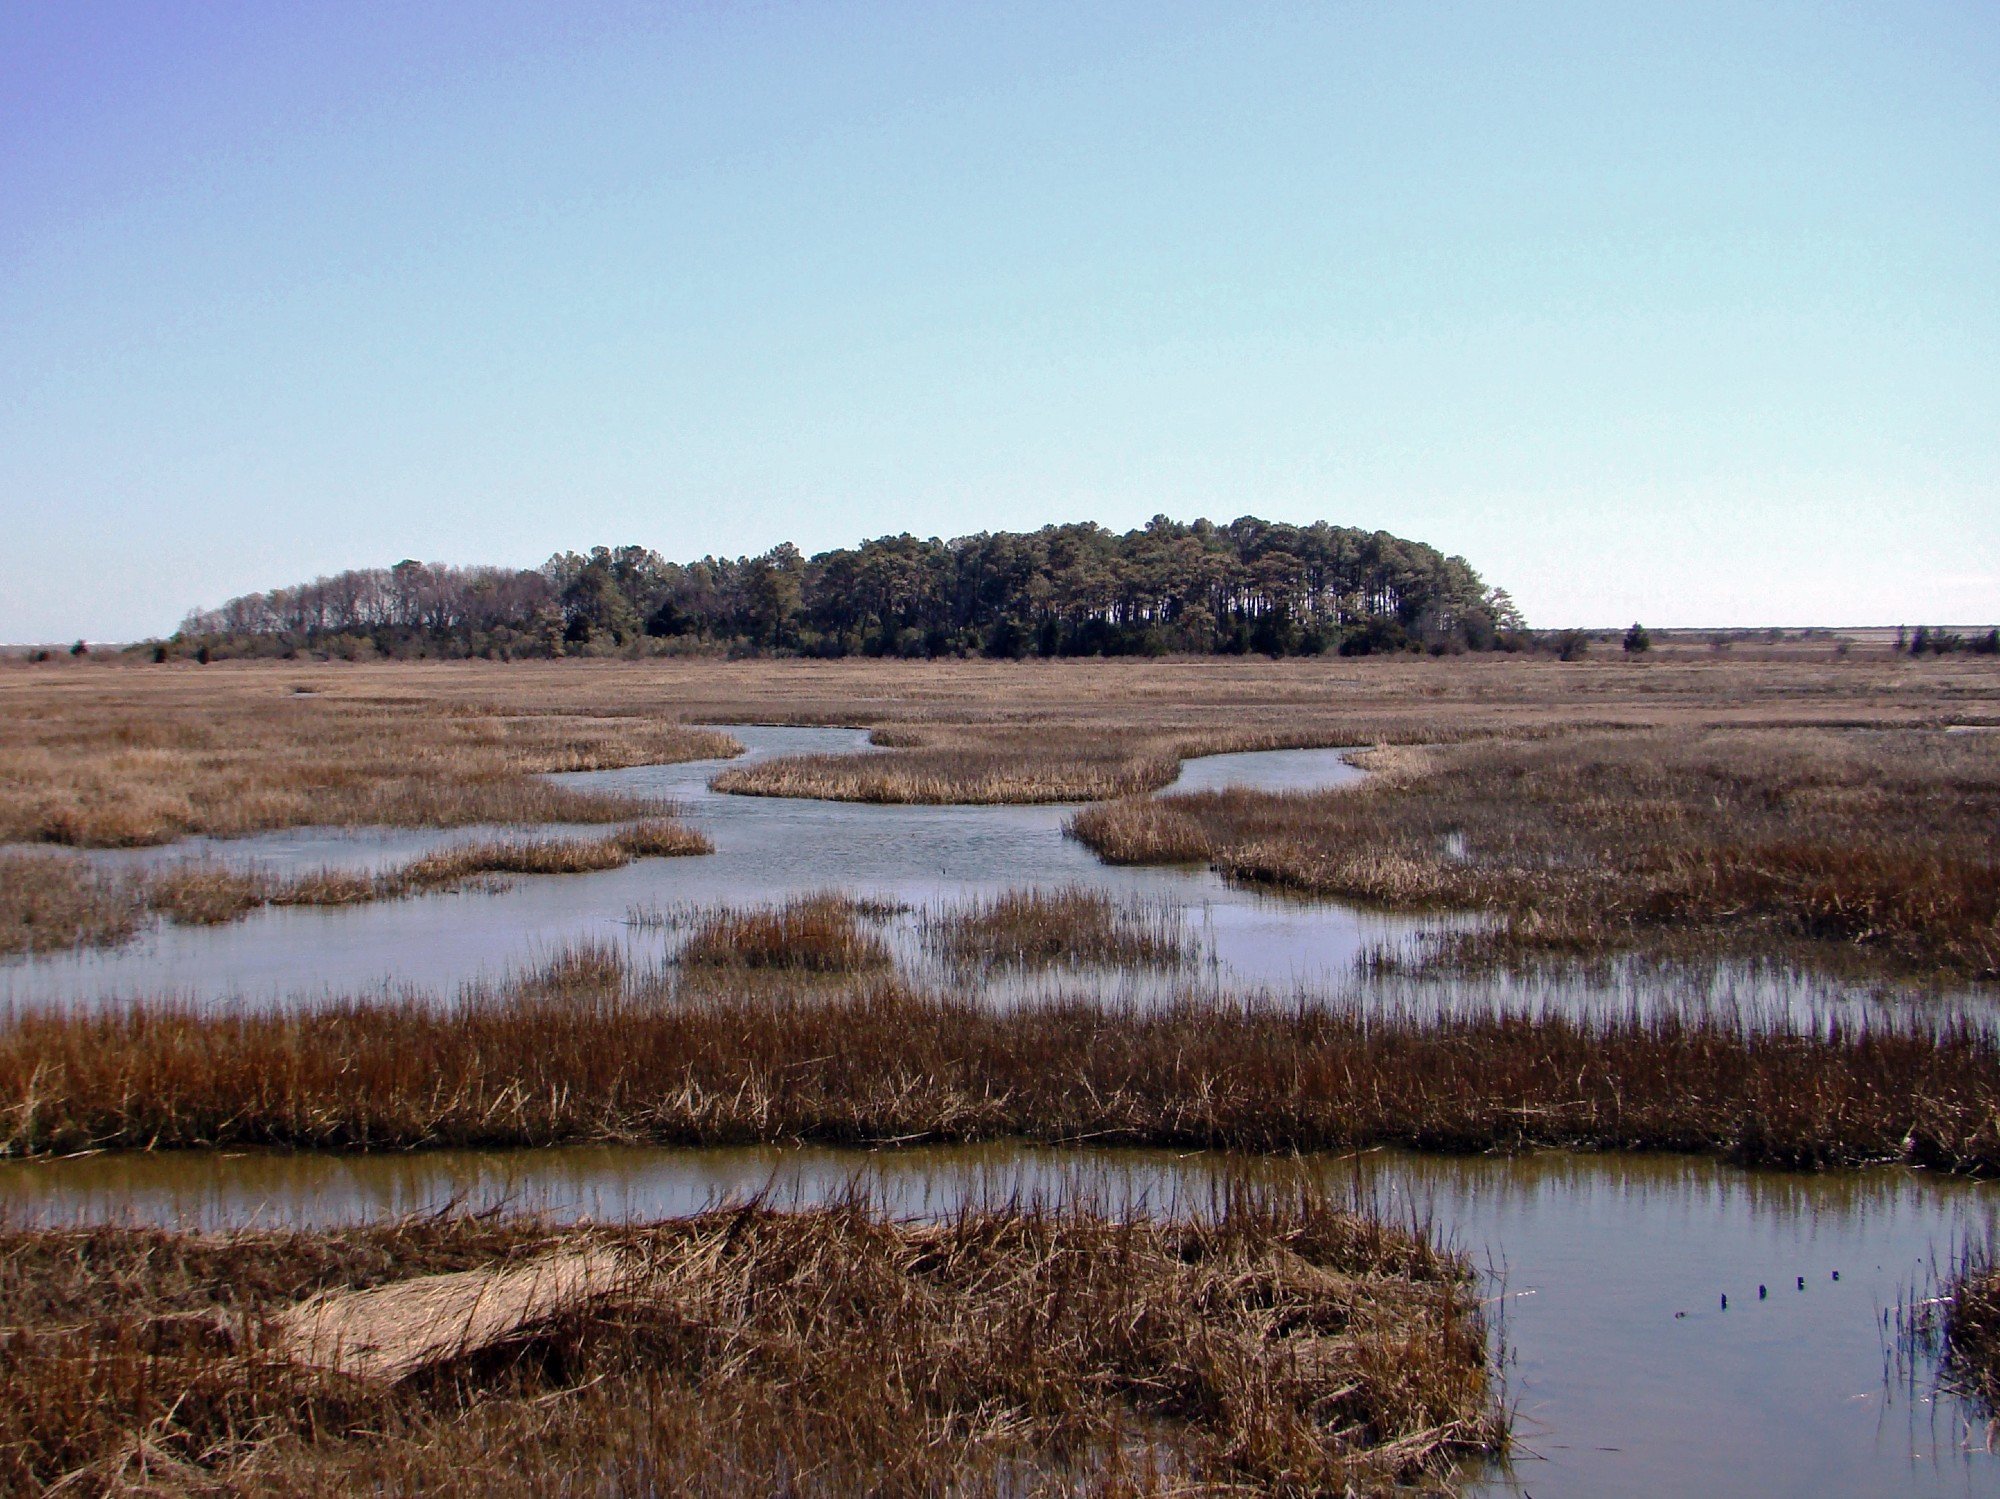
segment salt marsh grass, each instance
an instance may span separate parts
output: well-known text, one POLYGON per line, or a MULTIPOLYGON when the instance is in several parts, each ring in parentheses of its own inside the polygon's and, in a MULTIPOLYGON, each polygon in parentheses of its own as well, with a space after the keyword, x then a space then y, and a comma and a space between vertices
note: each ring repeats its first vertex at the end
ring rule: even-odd
POLYGON ((809 755, 785 757, 724 770, 713 783, 716 790, 737 794, 816 798, 882 804, 986 804, 1095 801, 1134 795, 1166 786, 1177 776, 1184 757, 1262 749, 1316 747, 1329 741, 1313 730, 1242 728, 1167 733, 1049 724, 1026 730, 942 726, 878 728, 873 741, 892 752, 878 755, 809 755))
POLYGON ((1593 954, 1664 941, 1721 952, 1797 952, 1820 961, 1864 960, 1895 971, 1985 977, 2000 973, 2000 741, 1915 729, 1871 732, 1798 729, 1579 733, 1537 740, 1394 749, 1356 758, 1382 772, 1369 782, 1336 791, 1269 793, 1236 790, 1111 803, 1079 812, 1069 830, 1112 863, 1207 862, 1236 880, 1391 907, 1488 911, 1502 920, 1457 942, 1446 958, 1472 964, 1554 954, 1593 954))
POLYGON ((269 1145, 351 1149, 637 1141, 680 1144, 1027 1139, 1289 1152, 1396 1144, 1465 1151, 1553 1146, 1705 1152, 1753 1163, 1805 1167, 1901 1160, 1959 1172, 2000 1170, 2000 1039, 1963 1025, 1750 1024, 1712 1011, 1577 1018, 1543 1013, 1385 1011, 1331 1000, 1245 1001, 1198 995, 1143 1009, 1034 997, 1003 1009, 881 975, 784 981, 786 969, 725 962, 629 973, 615 948, 565 952, 543 972, 451 1002, 390 996, 325 1004, 306 1011, 202 1012, 165 1001, 86 1010, 18 1009, 0 1025, 0 1152, 18 1155, 105 1148, 269 1145))
POLYGON ((1111 1218, 1088 1209, 971 1208, 934 1225, 889 1221, 862 1200, 788 1213, 755 1203, 648 1226, 557 1231, 517 1219, 434 1218, 343 1232, 189 1236, 124 1229, 0 1234, 0 1309, 8 1344, 0 1366, 0 1490, 28 1495, 61 1481, 95 1492, 538 1494, 565 1491, 923 1495, 1230 1486, 1282 1492, 1386 1492, 1400 1481, 1445 1479, 1459 1460, 1498 1452, 1505 1440, 1492 1359, 1468 1267, 1421 1228, 1398 1228, 1311 1191, 1237 1196, 1194 1218, 1111 1218), (597 1270, 382 1372, 299 1342, 300 1320, 461 1295, 585 1260, 597 1270))
POLYGON ((401 668, 379 674, 320 668, 309 692, 276 670, 108 669, 54 674, 7 673, 0 694, 0 840, 106 847, 152 845, 195 834, 227 836, 302 825, 446 826, 631 820, 655 809, 643 800, 560 787, 535 773, 727 756, 740 748, 727 735, 689 728, 671 715, 608 702, 590 707, 547 695, 476 692, 476 678, 401 668))
POLYGON ((1954 1256, 1938 1295, 1899 1307, 1904 1353, 1921 1352, 1929 1355, 1947 1388, 1971 1398, 1991 1417, 2000 1417, 2000 1255, 1992 1238, 1966 1243, 1954 1256))

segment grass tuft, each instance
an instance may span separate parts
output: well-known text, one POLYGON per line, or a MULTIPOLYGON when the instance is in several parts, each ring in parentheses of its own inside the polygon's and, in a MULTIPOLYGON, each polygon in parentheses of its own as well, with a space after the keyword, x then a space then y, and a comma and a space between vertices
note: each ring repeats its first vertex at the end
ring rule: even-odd
POLYGON ((773 908, 723 908, 699 914, 679 952, 680 963, 694 968, 772 970, 819 974, 851 974, 888 967, 892 958, 885 944, 862 926, 863 912, 855 903, 836 893, 819 893, 791 899, 773 908))
POLYGON ((146 915, 143 895, 136 880, 98 868, 79 857, 37 852, 33 853, 0 853, 0 954, 51 954, 81 946, 108 946, 127 940, 136 931, 146 915))
POLYGON ((923 945, 949 963, 968 968, 1030 968, 1070 965, 1177 968, 1194 961, 1193 947, 1181 908, 1163 902, 1119 901, 1086 887, 1071 886, 1053 890, 1011 890, 961 908, 926 914, 921 923, 923 945))

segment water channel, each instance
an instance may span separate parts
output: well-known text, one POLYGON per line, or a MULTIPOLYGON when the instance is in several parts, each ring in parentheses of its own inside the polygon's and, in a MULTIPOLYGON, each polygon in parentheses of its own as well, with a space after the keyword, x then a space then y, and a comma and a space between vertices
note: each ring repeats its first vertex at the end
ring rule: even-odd
MULTIPOLYGON (((2000 1471, 1982 1423, 1927 1381, 1891 1379, 1883 1314, 1964 1241, 2000 1227, 2000 1188, 1899 1169, 1794 1176, 1683 1158, 1575 1155, 1445 1158, 1395 1151, 1295 1160, 1001 1145, 872 1153, 793 1148, 694 1151, 624 1147, 356 1156, 264 1153, 112 1154, 0 1165, 0 1218, 15 1224, 144 1220, 193 1227, 339 1224, 435 1208, 508 1206, 568 1219, 649 1219, 760 1191, 804 1203, 862 1184, 890 1211, 923 1215, 981 1199, 1084 1197, 1108 1207, 1201 1208, 1227 1182, 1311 1173, 1394 1214, 1428 1216, 1485 1266, 1505 1345, 1520 1451, 1510 1471, 1481 1480, 1479 1493, 1534 1496, 2000 1494, 2000 1471)), ((577 939, 612 941, 656 960, 666 939, 631 913, 836 887, 913 907, 1024 885, 1080 884, 1187 908, 1204 944, 1203 984, 1284 992, 1353 987, 1356 956, 1374 944, 1413 940, 1419 923, 1234 889, 1202 869, 1108 869, 1060 832, 1069 809, 1053 807, 885 807, 715 795, 712 762, 583 774, 570 780, 674 798, 717 845, 714 856, 643 861, 619 870, 335 911, 268 911, 220 929, 159 927, 124 949, 5 964, 0 998, 27 1004, 178 995, 200 1003, 289 1003, 376 990, 440 991, 521 968, 577 939)), ((284 871, 385 866, 495 829, 429 833, 309 830, 100 857, 133 863, 202 855, 284 871)), ((1325 785, 1356 774, 1331 750, 1191 760, 1179 785, 1325 785)), ((1495 985, 1415 1002, 1641 1004, 1656 998, 1643 972, 1556 989, 1495 985)), ((748 756, 867 749, 860 731, 742 727, 748 756)), ((1763 1007, 1868 1006, 1866 997, 1763 986, 1751 995, 1763 1007)))

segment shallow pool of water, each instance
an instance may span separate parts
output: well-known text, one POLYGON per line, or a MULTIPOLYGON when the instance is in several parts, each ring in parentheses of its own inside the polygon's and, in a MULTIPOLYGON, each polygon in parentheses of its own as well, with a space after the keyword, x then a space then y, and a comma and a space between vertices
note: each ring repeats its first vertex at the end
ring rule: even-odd
MULTIPOLYGON (((1067 806, 887 806, 719 794, 707 785, 722 766, 791 753, 868 753, 864 730, 732 725, 745 757, 556 776, 567 784, 673 799, 716 846, 712 856, 646 860, 597 874, 518 878, 499 891, 472 890, 336 909, 265 909, 230 925, 202 928, 162 923, 123 947, 0 964, 0 1002, 177 996, 201 1002, 229 999, 300 999, 410 988, 438 992, 520 971, 579 939, 615 943, 640 962, 664 955, 669 939, 629 921, 633 913, 719 902, 763 903, 828 887, 919 908, 1017 887, 1076 884, 1184 907, 1205 959, 1202 982, 1233 987, 1322 988, 1348 978, 1361 951, 1400 940, 1419 924, 1329 903, 1306 903, 1233 888, 1205 868, 1108 868, 1062 832, 1067 806)), ((321 868, 379 869, 440 848, 506 834, 556 837, 575 828, 534 829, 299 829, 233 840, 190 840, 165 848, 95 855, 108 864, 146 866, 203 856, 286 874, 321 868)), ((1182 784, 1292 787, 1343 784, 1360 777, 1336 749, 1222 756, 1187 764, 1182 784)), ((1096 988, 1129 987, 1117 976, 1098 975, 1096 988)))
POLYGON ((684 1150, 619 1147, 362 1156, 182 1153, 0 1163, 0 1213, 14 1223, 131 1220, 193 1227, 331 1225, 441 1208, 510 1206, 569 1220, 654 1219, 765 1191, 781 1204, 815 1202, 859 1186, 895 1214, 938 1214, 972 1201, 1090 1199, 1109 1209, 1201 1210, 1229 1183, 1312 1178, 1361 1195, 1391 1215, 1428 1217, 1485 1267, 1504 1339, 1520 1449, 1511 1472, 1484 1483, 1484 1492, 1558 1496, 1798 1495, 1819 1498, 2000 1493, 2000 1466, 1957 1402, 1885 1376, 1887 1337, 1881 1315, 1967 1235, 1987 1233, 2000 1215, 2000 1189, 1897 1168, 1812 1175, 1746 1171, 1697 1158, 1576 1155, 1453 1158, 1392 1151, 1299 1160, 1002 1146, 873 1152, 789 1148, 684 1150))

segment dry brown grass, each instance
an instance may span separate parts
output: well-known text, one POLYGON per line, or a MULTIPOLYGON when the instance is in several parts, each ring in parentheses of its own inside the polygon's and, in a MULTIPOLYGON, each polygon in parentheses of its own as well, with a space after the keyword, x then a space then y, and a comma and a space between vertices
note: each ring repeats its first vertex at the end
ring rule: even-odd
POLYGON ((559 791, 522 771, 704 752, 678 721, 869 723, 892 752, 864 759, 755 766, 737 787, 897 799, 1084 797, 1161 783, 1181 753, 1298 744, 1431 744, 1442 768, 1340 798, 1216 800, 1199 820, 1131 806, 1095 814, 1098 846, 1114 858, 1215 858, 1236 874, 1362 899, 1508 910, 1498 956, 1731 932, 1724 945, 1800 940, 1864 950, 1886 966, 1981 973, 1992 968, 1987 852, 1961 857, 1939 828, 1991 826, 1977 769, 1969 792, 1951 765, 1992 755, 2000 736, 1937 733, 1949 724, 2000 724, 2000 665, 1987 658, 1838 657, 1794 643, 1770 654, 1663 651, 1647 659, 1238 660, 1045 662, 572 662, 193 667, 0 664, 0 832, 86 841, 141 841, 200 826, 226 831, 310 821, 458 821, 630 817, 632 803, 559 791), (1787 783, 1799 759, 1871 759, 1875 734, 1889 734, 1909 773, 1884 762, 1805 787, 1787 783), (1797 814, 1809 837, 1786 838, 1773 806, 1797 814), (1688 747, 1739 762, 1714 775, 1688 747), (1443 856, 1458 832, 1474 857, 1443 856))
POLYGON ((704 835, 673 819, 655 817, 624 828, 613 836, 618 847, 631 859, 704 855, 714 852, 713 843, 704 835))
POLYGON ((688 967, 635 977, 612 950, 581 948, 507 989, 452 1004, 388 997, 292 1012, 208 1013, 166 1002, 80 1011, 21 1011, 0 1023, 0 1154, 58 1153, 99 1148, 252 1146, 355 1149, 641 1141, 692 1145, 811 1140, 830 1143, 1017 1138, 1284 1152, 1402 1143, 1430 1149, 1479 1150, 1549 1145, 1707 1152, 1760 1163, 1811 1167, 1896 1159, 1955 1171, 2000 1171, 2000 1040, 1960 1029, 1749 1027, 1727 1015, 1663 1013, 1590 1019, 1481 1013, 1438 1016, 1319 1001, 1282 1005, 1195 996, 1147 1011, 1035 997, 1001 1009, 879 977, 777 981, 771 975, 688 967))
POLYGON ((635 799, 561 788, 533 774, 726 755, 736 747, 726 736, 687 729, 654 694, 645 705, 601 703, 585 710, 555 698, 468 701, 425 693, 423 672, 406 669, 364 679, 338 672, 307 673, 317 690, 298 693, 295 672, 110 668, 47 674, 23 668, 0 673, 0 839, 105 847, 156 844, 191 834, 229 835, 311 824, 416 826, 626 820, 653 809, 635 799))
POLYGON ((81 858, 48 853, 0 853, 0 954, 57 952, 80 946, 110 946, 130 938, 145 917, 145 903, 140 881, 96 868, 81 858))
POLYGON ((1206 860, 1232 877, 1313 893, 1404 907, 1449 907, 1495 912, 1505 924, 1453 949, 1455 961, 1491 960, 1541 952, 1598 952, 1670 936, 1726 951, 1767 953, 1782 947, 1827 960, 1858 954, 1897 971, 1993 976, 2000 964, 2000 737, 1909 729, 1866 733, 1800 728, 1781 730, 1645 731, 1393 750, 1359 758, 1383 773, 1368 784, 1327 793, 1226 792, 1121 802, 1079 813, 1071 830, 1111 862, 1206 860))
POLYGON ((342 906, 386 898, 392 893, 381 877, 334 870, 320 870, 285 878, 205 860, 183 863, 160 871, 144 881, 144 898, 148 909, 182 924, 214 925, 233 921, 263 906, 342 906))
POLYGON ((836 893, 825 892, 798 897, 771 908, 720 908, 697 915, 678 955, 681 964, 696 968, 773 970, 796 973, 847 974, 888 967, 892 958, 885 944, 862 925, 863 911, 856 903, 836 893))
POLYGON ((1180 908, 1158 902, 1118 901, 1096 890, 1075 886, 1052 890, 1011 890, 961 908, 925 913, 920 925, 923 945, 951 964, 969 968, 1046 967, 1063 964, 1171 968, 1190 964, 1196 955, 1180 908))
MULTIPOLYGON (((1658 653, 1652 660, 1511 658, 1008 662, 610 662, 152 665, 0 661, 0 838, 103 844, 156 842, 187 832, 233 833, 316 822, 426 824, 614 819, 633 815, 629 802, 583 799, 525 778, 525 772, 627 764, 723 752, 720 745, 687 737, 683 724, 720 721, 867 724, 903 747, 865 773, 876 777, 906 753, 918 757, 897 784, 850 783, 852 793, 962 797, 1099 797, 1158 784, 1162 758, 1194 747, 1435 741, 1616 726, 2000 723, 2000 668, 1986 657, 1915 661, 1801 651, 1766 660, 1745 652, 1658 653), (1087 763, 1080 773, 1053 762, 1079 753, 1087 763)), ((838 785, 799 785, 820 794, 843 794, 838 785)))
POLYGON ((859 1201, 790 1214, 753 1205, 634 1229, 548 1232, 518 1221, 442 1219, 331 1234, 239 1234, 213 1239, 134 1230, 17 1233, 0 1238, 0 1486, 27 1495, 62 1480, 90 1492, 545 1494, 549 1492, 754 1494, 1127 1493, 1219 1484, 1285 1493, 1385 1491, 1401 1479, 1446 1477, 1455 1458, 1497 1451, 1504 1434, 1470 1269, 1419 1231, 1395 1229, 1304 1192, 1232 1199, 1204 1218, 1111 1220, 1086 1210, 975 1209, 933 1226, 886 1221, 859 1201), (475 1348, 440 1347, 403 1379, 357 1377, 287 1360, 300 1309, 425 1295, 428 1285, 505 1277, 565 1255, 619 1264, 622 1273, 484 1333, 475 1348))

